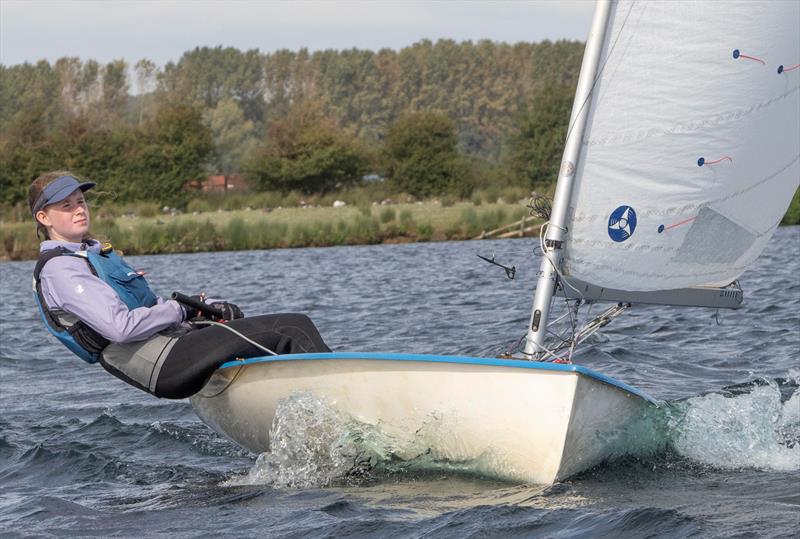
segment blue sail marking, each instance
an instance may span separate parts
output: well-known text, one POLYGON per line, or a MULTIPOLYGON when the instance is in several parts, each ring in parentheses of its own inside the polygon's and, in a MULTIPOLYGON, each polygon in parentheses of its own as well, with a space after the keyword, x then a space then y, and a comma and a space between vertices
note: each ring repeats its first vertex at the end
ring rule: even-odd
POLYGON ((611 239, 616 242, 623 242, 632 236, 635 230, 637 223, 637 219, 636 214, 633 208, 629 206, 624 205, 618 207, 610 214, 608 224, 608 233, 611 239))

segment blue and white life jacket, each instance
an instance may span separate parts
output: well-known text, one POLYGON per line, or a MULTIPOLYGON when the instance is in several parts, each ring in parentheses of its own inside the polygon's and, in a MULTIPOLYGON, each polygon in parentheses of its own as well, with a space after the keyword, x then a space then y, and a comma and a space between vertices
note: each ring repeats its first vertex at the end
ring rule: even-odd
POLYGON ((46 250, 41 253, 34 271, 33 280, 34 295, 41 315, 48 330, 69 349, 86 362, 95 363, 99 360, 101 352, 110 343, 103 336, 72 314, 60 309, 51 309, 46 305, 41 289, 40 273, 49 260, 59 256, 76 256, 86 260, 92 273, 105 282, 114 290, 130 310, 140 307, 151 307, 156 304, 157 299, 144 277, 132 268, 118 255, 114 252, 110 244, 105 244, 99 252, 85 250, 74 252, 62 247, 46 250))

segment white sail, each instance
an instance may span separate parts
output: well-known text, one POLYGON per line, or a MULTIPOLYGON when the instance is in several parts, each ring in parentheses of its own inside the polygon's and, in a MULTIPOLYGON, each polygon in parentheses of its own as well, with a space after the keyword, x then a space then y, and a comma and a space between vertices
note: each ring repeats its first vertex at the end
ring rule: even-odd
POLYGON ((564 274, 596 285, 631 291, 663 290, 695 286, 723 286, 733 281, 759 256, 786 210, 800 180, 800 68, 791 69, 800 63, 800 1, 738 2, 621 1, 613 3, 591 100, 580 152, 566 226, 564 274))

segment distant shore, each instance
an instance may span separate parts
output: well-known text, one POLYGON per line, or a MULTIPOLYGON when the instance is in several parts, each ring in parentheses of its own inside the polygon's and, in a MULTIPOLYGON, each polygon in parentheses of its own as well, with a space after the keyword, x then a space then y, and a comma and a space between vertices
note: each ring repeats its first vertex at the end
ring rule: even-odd
MULTIPOLYGON (((183 212, 170 208, 159 208, 151 203, 119 205, 92 210, 92 232, 101 240, 111 242, 118 249, 130 255, 313 247, 389 243, 403 243, 471 239, 529 216, 526 201, 508 202, 498 196, 484 197, 475 195, 471 200, 433 199, 420 202, 395 203, 387 200, 383 203, 363 201, 333 208, 331 204, 304 205, 303 201, 285 199, 293 204, 287 207, 242 207, 246 200, 258 206, 258 201, 273 200, 259 195, 221 198, 212 204, 202 199, 192 200, 183 212), (232 203, 227 210, 219 205, 221 201, 232 203)), ((35 236, 35 228, 23 209, 16 208, 12 220, 9 215, 0 215, 0 261, 36 259, 40 242, 35 236)), ((781 225, 800 225, 800 189, 795 194, 781 225)))
MULTIPOLYGON (((333 207, 301 207, 182 213, 169 209, 153 216, 124 215, 116 217, 104 216, 102 211, 93 216, 92 231, 100 239, 110 241, 118 249, 129 255, 311 247, 472 239, 486 232, 519 220, 530 211, 521 203, 489 203, 477 205, 471 202, 454 202, 427 201, 418 203, 333 207)), ((39 242, 32 222, 0 222, 0 260, 31 260, 37 258, 39 242)))

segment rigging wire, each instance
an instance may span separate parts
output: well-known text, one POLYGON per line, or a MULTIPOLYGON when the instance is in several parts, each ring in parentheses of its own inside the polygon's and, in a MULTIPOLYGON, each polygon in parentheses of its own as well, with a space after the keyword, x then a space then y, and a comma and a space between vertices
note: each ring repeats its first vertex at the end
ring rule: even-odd
POLYGON ((582 292, 570 284, 566 279, 548 254, 553 249, 547 249, 546 242, 545 243, 546 230, 552 224, 548 221, 541 226, 539 232, 540 248, 542 249, 543 255, 548 261, 553 269, 559 277, 561 282, 576 292, 581 299, 585 299, 582 292))
MULTIPOLYGON (((541 347, 547 355, 567 363, 571 362, 571 358, 575 347, 578 343, 575 337, 580 334, 588 325, 583 328, 577 334, 575 331, 577 315, 577 309, 580 305, 580 302, 587 303, 582 292, 577 289, 566 280, 561 272, 549 255, 550 251, 546 246, 545 238, 547 228, 552 224, 549 220, 552 212, 552 203, 544 197, 535 197, 528 206, 531 210, 531 214, 537 214, 547 221, 541 225, 539 232, 539 248, 544 256, 558 276, 557 282, 554 285, 558 286, 559 282, 576 292, 580 298, 575 311, 575 319, 570 315, 571 326, 573 333, 573 337, 571 340, 569 359, 563 358, 542 345, 541 347)), ((611 43, 605 58, 602 64, 597 71, 591 86, 568 128, 568 130, 565 140, 569 141, 575 125, 575 121, 580 115, 592 96, 595 88, 622 35, 633 10, 634 5, 638 2, 634 0, 631 4, 621 24, 613 43, 611 43)), ((600 328, 609 322, 611 318, 618 316, 622 312, 620 309, 619 313, 609 317, 608 321, 599 325, 596 324, 591 327, 597 327, 591 333, 585 334, 584 340, 600 328)), ((605 313, 601 313, 601 315, 588 324, 593 323, 605 313)), ((522 339, 517 342, 518 349, 522 339)), ((536 254, 535 248, 533 253, 536 254)), ((618 308, 616 306, 611 309, 618 308)))
MULTIPOLYGON (((597 71, 594 79, 587 95, 580 107, 575 117, 576 120, 591 97, 595 87, 613 53, 627 23, 636 2, 634 0, 631 4, 614 41, 609 48, 605 59, 600 67, 597 71)), ((567 135, 565 139, 568 141, 574 127, 574 122, 569 126, 567 135)))

